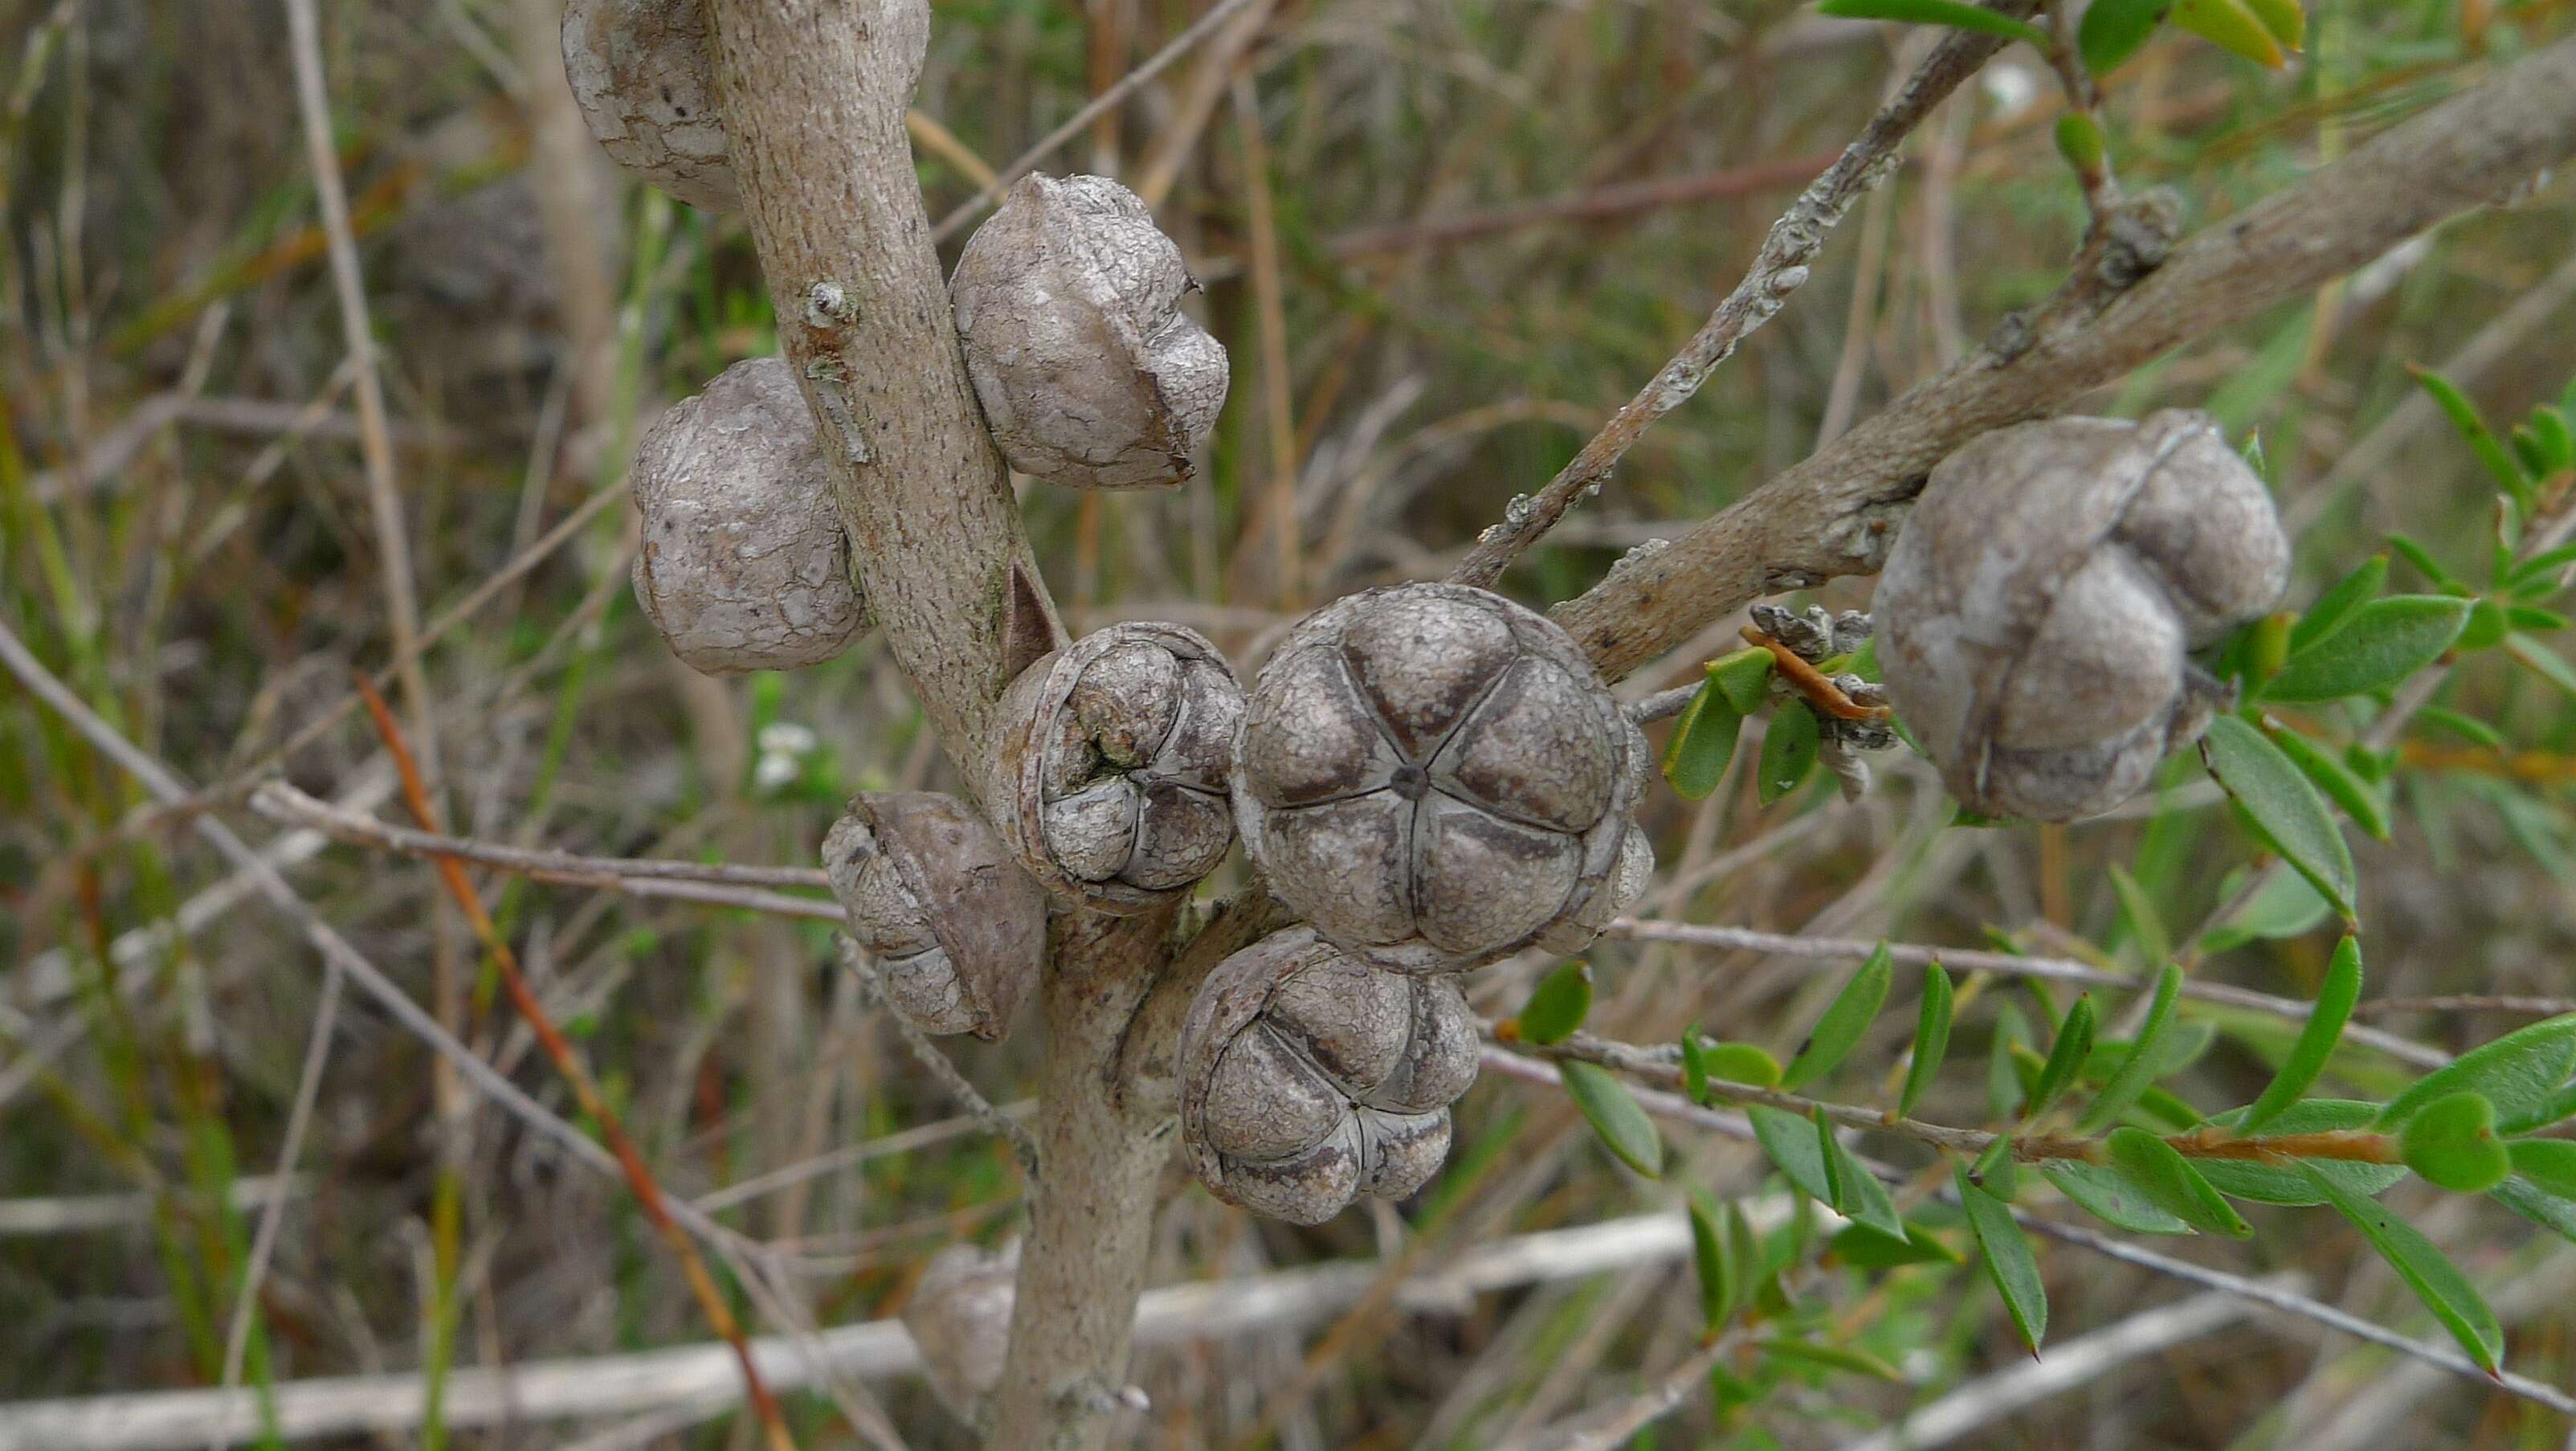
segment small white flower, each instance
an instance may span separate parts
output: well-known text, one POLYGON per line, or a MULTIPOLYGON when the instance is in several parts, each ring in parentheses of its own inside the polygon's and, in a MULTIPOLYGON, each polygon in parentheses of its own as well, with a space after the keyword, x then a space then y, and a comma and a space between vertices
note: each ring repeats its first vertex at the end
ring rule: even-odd
POLYGON ((798 757, 782 752, 769 751, 762 754, 756 763, 753 781, 756 789, 765 792, 777 790, 796 780, 800 770, 798 757))
POLYGON ((798 757, 811 753, 819 743, 813 730, 800 724, 777 722, 763 727, 757 737, 758 748, 763 752, 798 757))
POLYGON ((2003 119, 2016 116, 2034 104, 2039 95, 2040 82, 2030 69, 2010 61, 1989 64, 1981 74, 1982 86, 1996 114, 2003 119))

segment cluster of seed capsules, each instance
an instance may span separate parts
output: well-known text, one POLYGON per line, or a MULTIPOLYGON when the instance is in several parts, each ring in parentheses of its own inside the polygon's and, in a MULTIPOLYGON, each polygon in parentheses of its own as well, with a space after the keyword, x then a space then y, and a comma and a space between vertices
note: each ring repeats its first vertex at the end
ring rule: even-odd
MULTIPOLYGON (((862 794, 825 840, 824 864, 855 939, 877 957, 889 1007, 923 1031, 1003 1037, 1038 980, 1050 908, 1137 915, 1187 897, 1242 841, 1271 893, 1302 921, 1223 960, 1196 992, 1179 1044, 1182 1145, 1194 1172, 1220 1198, 1290 1221, 1321 1222, 1362 1196, 1405 1197, 1446 1157, 1450 1106, 1474 1082, 1479 1050, 1460 975, 1523 951, 1577 952, 1645 891, 1654 858, 1634 815, 1649 772, 1647 746, 1577 643, 1548 619, 1484 589, 1416 583, 1367 591, 1325 606, 1272 650, 1248 692, 1215 645, 1177 624, 1121 623, 1046 654, 1009 685, 976 807, 929 793, 862 794)), ((2142 422, 2062 419, 1989 433, 1936 468, 1891 555, 1876 599, 1885 695, 1960 801, 1985 813, 2064 821, 2119 805, 2226 700, 2188 654, 2272 607, 2286 583, 2287 547, 2265 490, 2203 415, 2168 412, 2142 422)), ((1069 488, 1173 488, 1187 479, 1227 394, 1225 350, 1179 307, 1194 281, 1137 196, 1106 178, 1028 177, 966 245, 949 287, 966 370, 997 445, 1018 472, 1069 488)), ((645 612, 681 660, 707 673, 806 667, 840 654, 868 627, 822 444, 789 364, 761 357, 735 365, 647 431, 630 477, 644 527, 632 583, 645 612)), ((696 206, 740 206, 695 0, 571 0, 562 30, 568 76, 591 128, 620 164, 696 206)), ((1860 622, 1771 612, 1766 627, 1810 663, 1851 649, 1860 622)), ((1829 732, 1828 758, 1853 790, 1889 729, 1868 721, 1829 732)))

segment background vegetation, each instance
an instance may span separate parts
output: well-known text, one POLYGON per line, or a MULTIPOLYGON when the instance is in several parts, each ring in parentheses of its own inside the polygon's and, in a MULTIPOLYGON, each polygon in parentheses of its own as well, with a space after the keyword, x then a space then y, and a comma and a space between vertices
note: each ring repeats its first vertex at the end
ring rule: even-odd
MULTIPOLYGON (((1514 494, 1537 488, 1708 312, 1790 194, 1840 146, 1933 33, 1736 0, 1258 0, 1059 158, 1144 189, 1197 268, 1236 383, 1205 483, 1150 499, 1031 491, 1028 517, 1075 624, 1173 618, 1249 660, 1310 605, 1368 583, 1436 574, 1514 494)), ((275 854, 312 908, 538 1101, 587 1126, 424 863, 285 833, 246 808, 262 777, 406 823, 381 735, 348 706, 350 672, 389 664, 388 555, 370 500, 360 407, 278 4, 0 0, 0 620, 97 712, 275 854)), ((353 997, 309 1055, 326 977, 312 950, 90 742, 15 687, 0 696, 0 1395, 52 1398, 217 1384, 264 1205, 288 1204, 238 1355, 249 1384, 616 1354, 708 1338, 708 1324, 628 1192, 436 1068, 416 1033, 353 997), (319 1096, 286 1180, 276 1173, 300 1079, 318 1063, 319 1096)), ((896 671, 868 644, 816 671, 714 683, 672 663, 625 593, 633 519, 614 494, 638 423, 738 358, 774 350, 766 298, 742 227, 621 184, 566 113, 548 0, 388 0, 324 6, 319 49, 387 403, 399 527, 420 607, 444 822, 457 835, 572 851, 804 866, 848 791, 951 783, 896 671)), ((1777 1224, 1781 1181, 1741 1138, 1667 1124, 1659 1182, 1624 1168, 1562 1093, 1493 1072, 1460 1106, 1453 1161, 1417 1202, 1303 1231, 1228 1211, 1176 1176, 1158 1234, 1158 1285, 1375 1260, 1351 1293, 1218 1341, 1166 1340, 1141 1358, 1145 1446, 1583 1445, 1586 1408, 1622 1406, 1690 1360, 1704 1323, 1676 1213, 1686 1186, 1777 1224), (1394 1296, 1503 1241, 1527 1249, 1514 1274, 1394 1296), (1591 1262, 1545 1232, 1634 1220, 1641 1231, 1591 1262)), ((736 1311, 765 1331, 893 1314, 941 1245, 1006 1239, 1019 1204, 1010 1147, 963 1117, 832 959, 824 923, 477 873, 483 900, 661 1182, 758 1248, 717 1270, 736 1311)), ((2043 1241, 2054 1393, 2015 1404, 2023 1340, 1971 1263, 1800 1272, 1801 1333, 1844 1359, 1745 1362, 1635 1444, 1843 1446, 1970 1386, 1969 1445, 2105 1446, 2555 1445, 2564 1416, 2292 1318, 2223 1313, 2167 1274, 2043 1241)), ((1746 749, 1703 801, 1658 792, 1645 814, 1668 872, 1640 916, 1798 936, 2014 949, 2130 973, 2180 954, 2195 980, 2314 997, 2340 933, 2297 888, 2243 891, 2262 852, 2185 762, 2166 801, 2075 828, 1960 828, 1929 769, 1896 752, 1856 803, 1821 782, 1767 801, 1746 749)), ((2497 482, 2408 371, 2435 365, 2494 419, 2520 419, 2576 377, 2574 200, 2563 181, 2516 198, 2135 376, 2090 411, 2202 406, 2261 447, 2300 545, 2299 607, 2400 532, 2483 586, 2497 482)), ((1736 498, 2055 287, 2085 212, 2055 145, 2056 80, 2019 48, 1935 116, 1781 315, 1508 582, 1533 602, 1575 593, 1628 548, 1736 498)), ((2490 651, 2452 671, 2400 740, 2388 842, 2358 839, 2370 1027, 2453 1052, 2564 1008, 2576 931, 2576 677, 2490 651)), ((2113 78, 2104 114, 2123 184, 2178 187, 2195 222, 2221 216, 2566 29, 2564 0, 2320 4, 2303 55, 2277 73, 2168 32, 2113 78)), ((1194 0, 941 2, 916 133, 934 217, 1197 17, 1194 0)), ((1668 1043, 1689 1023, 1790 1060, 1839 989, 1852 958, 1624 938, 1593 952, 1592 1031, 1668 1043)), ((2385 1197, 2485 1290, 2521 1375, 2576 1384, 2576 1250, 2488 1202, 2405 1181, 2385 1197)), ((2358 1233, 2322 1210, 2247 1208, 2252 1236, 2154 1245, 2437 1342, 2443 1332, 2358 1233)), ((1951 1062, 1916 1111, 1935 1123, 1986 1124, 2013 1092, 2013 1024, 2043 1053, 2066 1002, 1962 971, 1951 1062)), ((453 1429, 416 1387, 396 1445, 748 1445, 732 1411, 453 1429)), ((2206 1046, 2161 1085, 2204 1110, 2251 1100, 2287 1052, 2296 1021, 2185 997, 2176 1019, 2206 1046)), ((968 1445, 913 1379, 788 1400, 801 1445, 856 1444, 871 1393, 916 1446, 968 1445)), ((1889 1104, 1915 1019, 1909 966, 1833 1096, 1889 1104)), ((997 1103, 1024 1095, 1035 1055, 1028 1038, 955 1056, 997 1103)), ((2385 1099, 2414 1071, 2366 1047, 2334 1058, 2328 1089, 2385 1099)), ((1479 1010, 1511 1016, 1554 961, 1479 973, 1479 1010)), ((1629 686, 1686 684, 1735 642, 1733 620, 1629 686)), ((2394 588, 2442 588, 2401 553, 2394 588)), ((1815 597, 1865 607, 1866 580, 1815 597)))

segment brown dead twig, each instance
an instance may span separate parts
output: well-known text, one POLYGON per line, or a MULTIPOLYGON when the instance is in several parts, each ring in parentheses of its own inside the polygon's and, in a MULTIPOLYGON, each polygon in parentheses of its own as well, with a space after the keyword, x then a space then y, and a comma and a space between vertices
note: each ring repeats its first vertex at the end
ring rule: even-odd
MULTIPOLYGON (((614 1154, 641 1209, 678 1262, 693 1295, 716 1334, 733 1349, 748 1396, 771 1451, 795 1451, 796 1444, 776 1399, 763 1380, 746 1338, 694 1244, 672 1218, 657 1180, 595 1081, 529 987, 512 948, 500 934, 456 858, 442 854, 432 858, 441 879, 494 963, 505 992, 614 1154)), ((353 675, 366 709, 396 766, 407 805, 426 830, 437 832, 440 819, 408 744, 385 701, 362 672, 353 675)))
POLYGON ((1816 710, 1843 720, 1884 720, 1892 714, 1888 707, 1863 705, 1853 701, 1845 691, 1779 640, 1752 625, 1742 626, 1738 635, 1750 644, 1768 651, 1784 679, 1816 710))

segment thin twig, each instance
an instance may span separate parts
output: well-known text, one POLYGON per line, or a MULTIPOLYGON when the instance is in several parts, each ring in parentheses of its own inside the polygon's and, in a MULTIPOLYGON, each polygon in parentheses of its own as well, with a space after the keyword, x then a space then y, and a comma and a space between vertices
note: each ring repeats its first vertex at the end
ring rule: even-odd
MULTIPOLYGON (((958 1105, 989 1132, 1005 1140, 1018 1160, 1033 1196, 1041 1176, 1037 1143, 1026 1126, 991 1103, 927 1034, 889 1007, 886 1015, 913 1055, 958 1105)), ((844 967, 858 976, 882 1005, 887 1002, 881 969, 847 934, 835 934, 837 953, 844 967)))
POLYGON ((1818 711, 1838 719, 1858 721, 1886 720, 1891 713, 1888 707, 1863 705, 1851 700, 1843 689, 1784 644, 1758 628, 1747 624, 1738 633, 1747 643, 1770 652, 1781 676, 1818 711))
MULTIPOLYGON (((1605 935, 1766 953, 1789 958, 1861 961, 1881 948, 1877 941, 1793 936, 1741 928, 1619 918, 1610 923, 1605 935)), ((2152 982, 2073 961, 1984 950, 1948 948, 1893 942, 1885 944, 1894 963, 1918 966, 1938 962, 1951 967, 2142 992, 2152 989, 2152 982)), ((2311 1014, 2313 1004, 2196 978, 2186 978, 2180 989, 2183 996, 2259 1011, 2302 1022, 2311 1014)), ((2417 1067, 2434 1068, 2451 1061, 2441 1050, 2379 1029, 2348 1025, 2344 1031, 2345 1040, 2373 1048, 2417 1067)))
MULTIPOLYGON (((508 941, 501 935, 463 869, 452 856, 433 857, 443 883, 486 950, 513 1005, 614 1154, 640 1208, 673 1253, 698 1304, 717 1335, 733 1347, 751 1404, 773 1451, 795 1451, 795 1443, 773 1394, 762 1380, 742 1330, 692 1242, 672 1218, 659 1185, 620 1119, 530 988, 508 941)), ((425 828, 436 833, 440 818, 407 742, 376 689, 359 673, 356 683, 372 720, 396 766, 406 803, 425 828)))
POLYGON ((1127 75, 1101 93, 999 171, 994 180, 943 218, 932 230, 933 243, 947 240, 990 205, 1006 188, 1183 55, 1254 0, 1220 0, 1208 12, 1127 75))
MULTIPOLYGON (((1809 265, 1851 204, 1891 171, 1899 144, 1933 108, 2007 42, 2002 37, 1962 29, 1948 34, 1825 172, 1809 185, 1771 229, 1747 274, 1675 357, 1632 397, 1537 495, 1516 500, 1504 521, 1488 528, 1449 576, 1450 582, 1489 587, 1578 502, 1597 490, 1647 428, 1692 398, 1744 339, 1770 319, 1810 275, 1809 265)), ((1989 8, 2018 18, 2036 9, 2038 0, 2003 0, 1989 8)))

